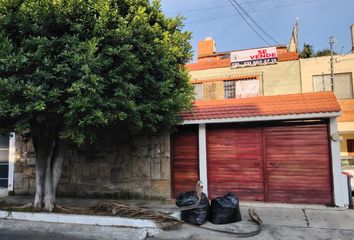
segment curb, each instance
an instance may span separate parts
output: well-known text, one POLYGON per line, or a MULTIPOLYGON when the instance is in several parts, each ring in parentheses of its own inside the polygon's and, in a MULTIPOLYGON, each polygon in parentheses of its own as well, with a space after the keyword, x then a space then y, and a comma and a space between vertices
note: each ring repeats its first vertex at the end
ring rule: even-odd
POLYGON ((321 210, 340 211, 344 211, 348 209, 349 208, 343 207, 327 206, 323 205, 313 204, 297 204, 279 203, 275 203, 255 202, 249 202, 245 201, 247 202, 241 202, 240 205, 242 207, 250 207, 269 208, 275 208, 292 209, 296 209, 315 210, 321 210))
POLYGON ((58 223, 78 224, 87 225, 91 225, 113 227, 126 227, 144 229, 149 235, 154 235, 160 232, 160 230, 156 224, 152 220, 139 219, 135 219, 120 217, 98 216, 86 215, 70 214, 48 213, 36 213, 20 212, 4 211, 0 211, 0 219, 18 220, 33 221, 43 222, 58 223))

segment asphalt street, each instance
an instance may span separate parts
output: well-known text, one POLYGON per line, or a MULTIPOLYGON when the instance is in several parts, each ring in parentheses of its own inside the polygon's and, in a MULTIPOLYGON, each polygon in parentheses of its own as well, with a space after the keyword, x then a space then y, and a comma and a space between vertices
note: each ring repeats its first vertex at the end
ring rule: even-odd
POLYGON ((56 233, 47 233, 35 231, 26 231, 22 232, 18 231, 14 231, 10 229, 5 230, 7 231, 1 231, 0 234, 0 239, 3 240, 93 240, 97 238, 89 238, 86 236, 68 235, 64 235, 56 233))
POLYGON ((144 229, 127 228, 121 227, 111 227, 91 225, 85 225, 61 223, 52 223, 31 221, 13 220, 0 220, 0 240, 138 240, 143 239, 148 235, 144 229))

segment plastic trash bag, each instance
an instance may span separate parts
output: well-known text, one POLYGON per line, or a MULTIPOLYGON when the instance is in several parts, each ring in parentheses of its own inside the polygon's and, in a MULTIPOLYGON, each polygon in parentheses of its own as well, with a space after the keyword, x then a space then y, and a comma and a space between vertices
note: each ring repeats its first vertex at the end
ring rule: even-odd
MULTIPOLYGON (((181 211, 181 219, 186 222, 195 225, 201 225, 207 221, 209 216, 210 206, 209 201, 207 197, 204 193, 202 193, 201 200, 198 207, 193 209, 181 211)), ((185 207, 190 206, 196 203, 198 200, 197 196, 195 191, 188 191, 190 192, 186 192, 179 194, 176 200, 176 205, 179 207, 185 207)))
POLYGON ((242 220, 240 212, 239 203, 239 201, 237 197, 232 193, 228 193, 222 197, 217 197, 219 198, 212 199, 211 204, 210 216, 209 221, 215 224, 225 224, 230 223, 237 222, 242 220))

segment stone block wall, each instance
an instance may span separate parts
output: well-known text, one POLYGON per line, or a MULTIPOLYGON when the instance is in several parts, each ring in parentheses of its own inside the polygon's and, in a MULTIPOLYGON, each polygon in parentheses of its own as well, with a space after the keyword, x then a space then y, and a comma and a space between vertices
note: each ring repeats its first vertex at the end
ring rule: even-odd
MULTIPOLYGON (((123 143, 115 142, 108 142, 67 152, 63 166, 63 170, 58 187, 58 196, 64 196, 111 197, 133 199, 133 198, 156 199, 169 199, 171 195, 170 152, 170 137, 167 132, 158 136, 143 136, 132 139, 123 143)), ((31 143, 24 144, 19 138, 16 145, 17 157, 15 165, 14 182, 14 194, 34 194, 35 190, 35 156, 31 143)))

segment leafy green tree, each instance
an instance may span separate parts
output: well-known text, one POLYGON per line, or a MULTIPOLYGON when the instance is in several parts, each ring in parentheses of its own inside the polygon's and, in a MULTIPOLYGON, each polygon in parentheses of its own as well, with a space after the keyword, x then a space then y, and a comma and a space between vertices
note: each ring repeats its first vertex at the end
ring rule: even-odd
MULTIPOLYGON (((326 56, 331 56, 331 50, 329 49, 325 49, 317 51, 315 56, 317 57, 326 56)), ((338 53, 334 52, 333 51, 333 55, 335 55, 338 53)))
POLYGON ((36 157, 36 191, 34 206, 52 211, 55 206, 56 189, 61 173, 63 155, 68 143, 79 145, 95 141, 101 132, 110 131, 123 134, 138 134, 144 132, 157 132, 162 129, 169 129, 179 123, 178 112, 191 107, 192 88, 188 81, 188 74, 183 66, 191 58, 190 33, 182 31, 182 17, 166 18, 161 10, 159 1, 139 0, 0 0, 0 129, 2 134, 13 132, 23 133, 27 131, 35 149, 36 157))
POLYGON ((304 44, 303 49, 300 53, 300 58, 309 58, 314 57, 314 53, 313 46, 309 44, 305 43, 304 44))

